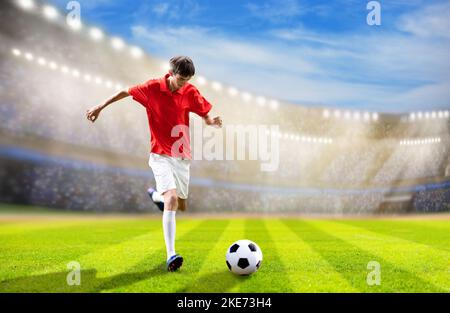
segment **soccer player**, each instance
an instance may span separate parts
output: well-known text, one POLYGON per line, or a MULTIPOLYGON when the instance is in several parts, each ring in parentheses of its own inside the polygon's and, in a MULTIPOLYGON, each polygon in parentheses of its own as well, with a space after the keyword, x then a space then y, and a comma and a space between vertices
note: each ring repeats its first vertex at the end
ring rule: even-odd
POLYGON ((222 127, 222 121, 220 117, 210 117, 209 113, 212 107, 210 103, 201 95, 197 88, 188 82, 195 75, 195 68, 191 58, 184 56, 178 56, 171 59, 169 73, 158 79, 152 79, 142 84, 134 86, 119 92, 101 104, 87 110, 86 116, 89 121, 95 122, 104 108, 113 103, 129 96, 141 104, 146 109, 151 135, 151 149, 149 157, 149 165, 153 172, 156 183, 156 190, 149 189, 148 192, 152 199, 163 211, 162 223, 167 254, 167 269, 174 272, 183 264, 183 257, 175 252, 175 245, 176 223, 175 217, 177 209, 185 212, 188 192, 191 153, 189 135, 189 113, 193 112, 202 117, 206 124, 215 127, 222 127))

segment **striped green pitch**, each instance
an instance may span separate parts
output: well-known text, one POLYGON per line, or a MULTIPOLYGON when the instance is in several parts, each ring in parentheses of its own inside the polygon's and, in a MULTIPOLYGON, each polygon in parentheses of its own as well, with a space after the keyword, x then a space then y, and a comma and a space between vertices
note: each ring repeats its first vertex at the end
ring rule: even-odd
POLYGON ((186 260, 179 272, 170 273, 165 270, 165 251, 160 216, 106 216, 42 213, 35 215, 5 213, 4 206, 0 218, 0 292, 288 292, 450 292, 450 220, 448 215, 428 216, 412 219, 403 218, 351 219, 246 218, 232 218, 226 219, 193 217, 177 214, 177 236, 176 249, 186 260), (230 273, 225 263, 226 248, 237 239, 251 239, 261 247, 264 257, 260 270, 251 276, 241 277, 230 273), (73 260, 80 264, 80 285, 68 285, 67 279, 76 277, 68 265, 73 260))

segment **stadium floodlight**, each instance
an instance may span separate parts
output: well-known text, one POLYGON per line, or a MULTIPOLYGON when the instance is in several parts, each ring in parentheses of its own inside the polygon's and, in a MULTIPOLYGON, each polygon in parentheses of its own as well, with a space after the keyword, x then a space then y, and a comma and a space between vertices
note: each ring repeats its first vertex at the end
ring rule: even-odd
POLYGON ((125 45, 124 41, 120 38, 117 37, 113 37, 111 40, 111 44, 113 48, 117 50, 121 50, 123 49, 125 45))
POLYGON ((42 66, 45 66, 47 63, 48 62, 44 59, 46 58, 40 57, 38 59, 38 64, 42 66))
POLYGON ((416 117, 416 114, 414 113, 410 113, 410 121, 415 121, 416 117))
POLYGON ((207 83, 206 79, 202 76, 198 76, 196 80, 198 84, 203 86, 204 85, 207 83))
POLYGON ((300 136, 298 135, 296 135, 295 138, 296 141, 299 141, 300 140, 300 136))
POLYGON ((117 83, 115 86, 116 91, 117 90, 120 90, 124 87, 122 85, 117 83))
POLYGON ((238 94, 238 90, 236 88, 232 87, 231 86, 228 90, 228 93, 232 96, 234 97, 235 96, 238 94))
POLYGON ((357 111, 353 113, 353 119, 359 121, 361 116, 360 114, 361 113, 357 111))
POLYGON ((80 77, 80 73, 77 69, 74 69, 73 71, 72 69, 72 73, 73 77, 78 78, 80 77))
POLYGON ((425 112, 425 119, 429 119, 430 117, 430 113, 429 112, 425 112))
POLYGON ((64 74, 67 74, 69 72, 69 68, 66 66, 64 64, 61 68, 61 72, 64 74))
POLYGON ((34 58, 33 54, 29 53, 25 53, 25 57, 28 61, 32 61, 34 58))
POLYGON ((106 87, 110 89, 114 86, 113 85, 111 81, 107 81, 106 83, 106 87))
POLYGON ((14 48, 11 50, 14 56, 21 56, 22 52, 18 49, 16 48, 14 48))
POLYGON ((243 92, 242 95, 242 97, 245 102, 249 102, 252 98, 252 95, 251 94, 247 92, 243 92))
POLYGON ((431 114, 431 118, 434 119, 437 117, 437 113, 434 111, 432 111, 431 114))
POLYGON ((86 82, 90 82, 92 80, 92 76, 89 74, 85 74, 83 77, 86 82))
POLYGON ((270 108, 274 110, 278 109, 279 105, 279 102, 276 100, 271 100, 270 103, 270 108))
POLYGON ((30 0, 15 0, 16 4, 21 8, 25 10, 30 10, 34 8, 35 6, 35 5, 34 1, 30 0))
POLYGON ((346 111, 344 115, 345 119, 349 120, 351 118, 351 114, 350 111, 346 111))
POLYGON ((442 111, 438 111, 437 115, 438 113, 438 118, 443 118, 443 112, 442 111))
POLYGON ((335 110, 334 113, 334 117, 336 118, 340 118, 341 117, 341 113, 340 110, 335 110))
POLYGON ((444 111, 444 117, 447 118, 448 118, 450 114, 448 110, 446 111, 444 111))
POLYGON ((257 104, 260 106, 264 106, 266 102, 266 99, 264 97, 260 96, 259 95, 256 99, 257 104))
POLYGON ((213 81, 211 85, 212 87, 215 91, 221 91, 222 89, 223 88, 221 83, 215 81, 214 83, 213 81))
POLYGON ((438 140, 436 141, 441 142, 441 138, 440 137, 436 139, 438 140))
POLYGON ((170 69, 170 64, 168 62, 164 62, 160 65, 160 69, 165 72, 168 72, 170 69))
POLYGON ((103 39, 104 37, 104 36, 103 32, 99 29, 95 27, 94 27, 90 29, 89 34, 92 39, 96 41, 99 41, 103 39))
POLYGON ((325 109, 323 112, 323 117, 327 119, 330 117, 330 113, 328 109, 325 109))
POLYGON ((70 28, 75 31, 77 31, 81 29, 82 28, 82 24, 80 20, 78 19, 73 18, 71 19, 67 19, 67 23, 70 28))
POLYGON ((130 52, 132 56, 133 57, 137 59, 142 57, 143 56, 143 52, 141 48, 135 46, 130 48, 130 52))
POLYGON ((423 114, 420 110, 417 114, 417 117, 420 121, 423 117, 423 114))
POLYGON ((370 116, 369 112, 364 112, 363 117, 364 121, 368 122, 370 120, 370 116))
POLYGON ((58 16, 58 12, 56 8, 52 6, 48 5, 45 5, 43 8, 43 13, 46 18, 50 20, 55 20, 58 16))
POLYGON ((95 83, 99 85, 100 84, 104 81, 99 77, 96 77, 95 79, 95 83))
POLYGON ((372 120, 374 121, 378 121, 379 117, 378 113, 374 112, 376 113, 372 113, 372 120))
POLYGON ((50 63, 49 61, 49 65, 50 69, 55 70, 59 67, 58 66, 55 62, 51 61, 50 63))

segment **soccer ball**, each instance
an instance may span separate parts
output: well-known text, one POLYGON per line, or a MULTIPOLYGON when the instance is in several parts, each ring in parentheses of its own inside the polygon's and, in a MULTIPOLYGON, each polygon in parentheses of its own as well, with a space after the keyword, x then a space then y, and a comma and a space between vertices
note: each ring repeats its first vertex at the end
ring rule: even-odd
POLYGON ((243 239, 245 240, 239 240, 235 242, 227 249, 226 258, 226 263, 230 271, 238 275, 249 275, 255 272, 260 268, 263 257, 261 250, 257 244, 249 240, 243 239))

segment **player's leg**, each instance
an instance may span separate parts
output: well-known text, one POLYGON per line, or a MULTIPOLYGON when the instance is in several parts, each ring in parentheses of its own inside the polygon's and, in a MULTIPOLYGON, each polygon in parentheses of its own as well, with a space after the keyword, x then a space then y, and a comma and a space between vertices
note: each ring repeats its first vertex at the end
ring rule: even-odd
POLYGON ((176 219, 177 201, 176 189, 171 189, 164 193, 164 201, 165 205, 163 215, 163 229, 167 255, 167 261, 171 257, 176 254, 175 251, 176 219))
POLYGON ((156 184, 156 189, 151 187, 146 191, 154 204, 158 207, 160 211, 164 211, 164 198, 163 193, 168 190, 176 187, 173 182, 171 166, 163 156, 154 153, 150 153, 148 164, 152 170, 155 178, 156 184))
POLYGON ((167 267, 169 271, 175 271, 181 266, 183 262, 183 258, 175 252, 175 246, 176 224, 176 213, 178 206, 178 199, 177 194, 175 188, 167 191, 163 194, 164 198, 163 226, 163 228, 165 241, 166 245, 167 257, 167 267))
POLYGON ((147 192, 153 203, 157 206, 160 211, 164 211, 164 197, 162 194, 152 187, 148 188, 147 192))
POLYGON ((178 198, 178 210, 180 211, 184 211, 182 212, 186 211, 187 207, 187 199, 183 199, 179 197, 178 198))
MULTIPOLYGON (((174 219, 176 210, 171 213, 166 213, 167 210, 176 208, 178 210, 186 210, 186 201, 188 193, 189 171, 189 160, 181 160, 177 158, 167 157, 166 159, 171 166, 170 167, 173 174, 172 176, 176 187, 176 191, 171 191, 168 197, 165 192, 164 197, 165 207, 164 214, 172 214, 174 219)), ((174 255, 170 257, 167 262, 168 270, 171 271, 178 269, 182 265, 183 259, 180 255, 175 254, 175 250, 173 250, 174 255)))
POLYGON ((164 196, 164 208, 162 220, 164 236, 166 246, 167 258, 167 267, 169 271, 176 271, 182 264, 183 258, 175 253, 176 218, 175 220, 177 206, 178 208, 176 187, 172 167, 167 157, 160 155, 151 153, 150 155, 149 164, 153 171, 156 183, 157 190, 164 196))
POLYGON ((189 188, 190 170, 190 164, 189 160, 173 159, 171 160, 177 192, 178 198, 178 211, 186 211, 187 207, 187 201, 189 188))
POLYGON ((176 189, 172 189, 167 191, 163 194, 165 206, 164 209, 166 211, 177 211, 178 207, 178 198, 177 194, 176 189))

